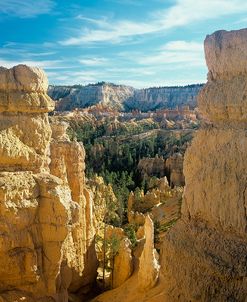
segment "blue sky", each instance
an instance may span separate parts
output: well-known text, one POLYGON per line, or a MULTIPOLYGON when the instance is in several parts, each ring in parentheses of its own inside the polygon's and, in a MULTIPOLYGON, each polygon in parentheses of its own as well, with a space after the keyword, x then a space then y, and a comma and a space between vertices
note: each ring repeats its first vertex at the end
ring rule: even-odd
POLYGON ((89 0, 74 1, 70 0, 0 0, 0 65, 8 67, 21 63, 40 67, 46 70, 50 84, 84 84, 102 81, 106 81, 140 87, 182 85, 205 82, 207 70, 205 65, 203 49, 203 41, 206 35, 220 29, 232 30, 247 27, 247 1, 240 0, 89 0))

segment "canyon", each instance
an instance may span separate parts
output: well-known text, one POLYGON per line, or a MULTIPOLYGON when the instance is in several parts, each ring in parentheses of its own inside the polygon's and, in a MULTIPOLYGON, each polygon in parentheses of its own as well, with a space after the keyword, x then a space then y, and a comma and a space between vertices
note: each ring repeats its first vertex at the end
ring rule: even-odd
POLYGON ((89 107, 96 104, 101 104, 118 110, 125 111, 137 110, 146 111, 153 111, 157 109, 169 108, 172 109, 178 106, 180 107, 186 105, 192 108, 196 108, 196 98, 199 92, 202 88, 204 84, 198 84, 181 87, 158 87, 143 89, 136 89, 129 86, 110 84, 112 83, 101 83, 84 86, 77 85, 73 86, 49 86, 48 95, 56 101, 56 110, 61 111, 71 110, 77 108, 82 108, 89 107))
MULTIPOLYGON (((135 238, 127 235, 127 230, 107 224, 110 220, 109 214, 116 215, 115 206, 119 201, 114 194, 112 187, 99 176, 87 181, 85 175, 85 150, 83 144, 77 140, 75 130, 78 129, 80 112, 68 113, 64 119, 63 114, 47 115, 55 109, 55 102, 47 95, 48 83, 45 73, 41 69, 20 65, 8 69, 0 67, 0 271, 0 302, 80 302, 90 300, 96 302, 146 302, 227 301, 246 302, 247 292, 247 241, 246 237, 247 225, 246 169, 247 157, 247 108, 246 104, 247 58, 247 29, 237 31, 218 31, 206 37, 204 44, 206 61, 208 68, 208 82, 203 86, 176 88, 156 88, 167 89, 162 100, 157 92, 136 91, 129 87, 122 87, 117 91, 105 84, 88 87, 86 94, 91 97, 84 99, 83 87, 51 87, 49 93, 59 99, 56 110, 68 110, 97 102, 102 102, 122 110, 126 104, 126 95, 132 105, 124 108, 135 109, 142 102, 144 111, 162 108, 167 102, 173 107, 189 103, 193 108, 197 96, 199 111, 203 120, 190 145, 185 141, 186 150, 184 158, 180 153, 175 152, 165 160, 160 157, 143 159, 139 166, 144 176, 152 171, 162 178, 149 180, 158 183, 147 191, 132 192, 128 197, 127 221, 131 233, 136 227, 135 238), (110 276, 112 288, 96 296, 96 280, 99 261, 105 265, 105 260, 96 247, 96 239, 100 235, 109 240, 113 237, 119 248, 113 256, 114 264, 110 276), (160 235, 158 245, 156 241, 157 222, 163 224, 163 231, 160 235), (165 168, 169 170, 170 184, 164 176, 165 168), (105 208, 109 200, 112 212, 108 213, 105 208), (185 95, 181 96, 179 89, 185 89, 185 95), (106 89, 106 97, 102 96, 102 89, 106 89), (184 192, 179 186, 185 183, 184 192), (130 99, 137 94, 136 100, 130 99)), ((103 140, 107 141, 108 133, 114 133, 114 138, 131 124, 131 130, 135 125, 138 136, 140 123, 128 120, 122 130, 115 117, 108 127, 103 140)), ((79 128, 78 135, 84 135, 84 131, 102 133, 102 123, 96 127, 79 128)), ((99 160, 99 153, 107 147, 99 142, 89 156, 99 160)), ((148 129, 153 132, 153 121, 148 120, 148 129)), ((95 118, 84 114, 81 118, 91 121, 95 118)), ((122 157, 124 165, 134 160, 122 157)), ((114 141, 117 150, 121 146, 114 141)), ((106 290, 104 279, 102 289, 106 290)))

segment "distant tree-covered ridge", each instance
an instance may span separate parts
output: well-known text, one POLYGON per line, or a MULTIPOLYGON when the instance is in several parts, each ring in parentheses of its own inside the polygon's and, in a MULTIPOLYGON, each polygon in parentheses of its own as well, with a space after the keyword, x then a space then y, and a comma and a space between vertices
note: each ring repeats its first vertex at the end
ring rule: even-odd
POLYGON ((58 101, 56 105, 56 110, 61 111, 65 111, 72 110, 76 108, 86 108, 98 104, 102 104, 120 111, 142 110, 142 112, 153 111, 157 109, 175 108, 178 106, 188 106, 195 109, 197 102, 196 98, 203 84, 195 84, 184 86, 168 86, 137 89, 130 86, 114 84, 115 83, 99 82, 97 83, 84 85, 62 86, 55 86, 53 85, 49 86, 48 94, 54 99, 58 101))

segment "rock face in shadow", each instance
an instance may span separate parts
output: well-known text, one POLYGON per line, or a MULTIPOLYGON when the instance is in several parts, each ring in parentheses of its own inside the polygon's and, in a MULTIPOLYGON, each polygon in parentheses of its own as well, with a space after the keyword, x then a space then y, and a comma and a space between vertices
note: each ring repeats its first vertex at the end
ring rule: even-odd
POLYGON ((175 153, 175 154, 169 157, 166 161, 166 168, 168 173, 170 177, 170 183, 171 187, 178 186, 184 186, 185 182, 184 183, 183 164, 183 155, 179 153, 175 153))
POLYGON ((164 293, 168 301, 246 301, 247 293, 247 265, 246 261, 247 249, 246 233, 247 229, 247 202, 246 196, 247 179, 246 175, 247 161, 247 110, 246 106, 247 84, 246 54, 247 46, 247 29, 228 32, 220 31, 206 37, 205 44, 206 59, 209 71, 208 81, 199 96, 199 107, 207 122, 196 134, 191 147, 187 150, 184 163, 185 185, 184 199, 182 206, 182 218, 167 235, 163 244, 161 265, 166 284, 164 293))
POLYGON ((92 205, 90 201, 90 193, 85 189, 84 178, 84 149, 76 143, 67 141, 68 156, 76 162, 72 165, 62 157, 54 159, 55 154, 61 156, 59 143, 50 145, 52 132, 48 118, 48 112, 53 110, 54 104, 46 93, 48 85, 47 79, 43 71, 37 68, 31 68, 24 65, 19 65, 11 69, 0 68, 0 257, 0 302, 21 301, 48 301, 67 302, 69 293, 79 294, 94 280, 96 261, 92 243, 94 234, 92 214, 92 205), (51 160, 49 153, 53 154, 50 172, 49 164, 51 160), (82 182, 71 181, 71 177, 82 182), (58 147, 57 153, 53 150, 58 147), (57 170, 53 167, 60 166, 57 170), (82 244, 82 236, 85 240, 82 244))

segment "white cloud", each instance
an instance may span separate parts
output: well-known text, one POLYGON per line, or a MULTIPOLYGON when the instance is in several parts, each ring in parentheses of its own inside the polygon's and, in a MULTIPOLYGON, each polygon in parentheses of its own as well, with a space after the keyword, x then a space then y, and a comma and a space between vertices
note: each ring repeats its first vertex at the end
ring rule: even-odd
POLYGON ((43 0, 39 1, 27 0, 0 0, 0 14, 4 14, 12 16, 16 16, 22 18, 27 18, 34 17, 38 15, 45 14, 49 13, 53 8, 55 6, 55 2, 52 0, 43 0))
POLYGON ((126 39, 129 37, 137 35, 141 35, 154 32, 156 28, 145 23, 137 23, 129 21, 121 21, 114 24, 108 23, 101 28, 103 29, 85 29, 83 34, 79 37, 73 37, 63 41, 60 41, 61 44, 66 46, 71 45, 79 45, 85 43, 105 42, 118 43, 126 39))
POLYGON ((54 51, 50 51, 52 52, 36 52, 38 53, 31 52, 27 52, 26 55, 28 56, 35 57, 39 57, 50 56, 56 54, 56 52, 54 51))
POLYGON ((155 16, 160 19, 160 23, 163 28, 167 29, 179 26, 183 26, 197 21, 208 20, 216 18, 227 15, 232 15, 238 13, 243 13, 247 11, 247 2, 240 0, 191 0, 177 0, 175 5, 170 8, 170 9, 159 12, 155 16))
POLYGON ((203 53, 203 44, 202 42, 186 41, 179 40, 177 41, 171 41, 165 44, 160 47, 161 50, 174 51, 184 51, 195 52, 199 52, 203 53))
POLYGON ((95 28, 84 28, 81 34, 75 37, 71 37, 65 40, 59 42, 63 45, 78 45, 88 43, 97 43, 102 42, 119 43, 127 40, 131 40, 133 37, 156 33, 161 32, 176 27, 185 26, 191 23, 218 18, 224 16, 247 12, 247 2, 240 0, 181 0, 177 0, 174 5, 167 9, 153 12, 146 22, 134 22, 127 20, 122 20, 118 21, 112 20, 108 20, 105 18, 98 20, 90 19, 80 16, 81 19, 87 20, 89 24, 93 24, 95 28))
POLYGON ((0 66, 6 67, 7 68, 11 68, 19 64, 24 64, 30 66, 37 67, 45 69, 56 69, 65 68, 61 66, 58 64, 62 62, 57 60, 51 61, 52 60, 40 61, 22 60, 18 61, 6 60, 0 58, 0 66))
POLYGON ((80 63, 86 66, 93 66, 106 65, 108 63, 108 59, 100 57, 96 57, 92 58, 84 58, 79 60, 80 63))
POLYGON ((234 24, 238 24, 245 23, 246 24, 247 22, 247 18, 245 17, 246 18, 241 18, 241 19, 234 22, 234 24))
POLYGON ((165 66, 168 71, 169 68, 174 69, 182 69, 183 67, 194 66, 205 66, 204 52, 203 47, 203 43, 192 41, 170 41, 160 47, 156 50, 149 51, 147 55, 140 52, 123 52, 119 53, 119 57, 127 61, 131 61, 136 64, 142 65, 150 68, 155 68, 165 66))
POLYGON ((138 64, 147 65, 155 65, 176 64, 180 64, 184 63, 185 64, 189 64, 195 66, 203 66, 204 64, 204 60, 203 56, 196 54, 198 53, 190 52, 192 53, 186 52, 187 53, 181 52, 175 52, 165 51, 167 52, 162 52, 148 56, 144 56, 140 57, 136 60, 138 64))

